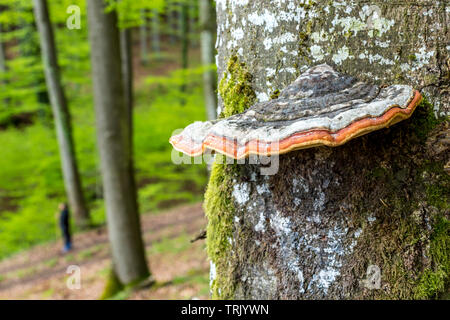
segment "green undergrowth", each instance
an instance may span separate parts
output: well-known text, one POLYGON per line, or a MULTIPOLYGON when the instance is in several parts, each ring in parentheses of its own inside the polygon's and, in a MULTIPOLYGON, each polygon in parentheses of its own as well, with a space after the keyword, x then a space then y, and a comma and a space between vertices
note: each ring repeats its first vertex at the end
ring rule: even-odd
MULTIPOLYGON (((60 235, 55 215, 58 203, 65 200, 58 150, 54 128, 37 120, 34 124, 21 129, 11 128, 0 130, 0 144, 2 148, 0 163, 0 259, 25 249, 33 245, 57 239, 60 235)), ((134 135, 136 178, 141 213, 158 211, 181 204, 201 201, 204 187, 207 181, 206 165, 174 164, 171 159, 172 148, 168 141, 174 130, 184 127, 193 121, 205 119, 204 103, 201 86, 197 85, 186 92, 183 106, 171 90, 150 90, 146 87, 140 88, 136 93, 136 100, 134 114, 134 135)), ((78 86, 69 91, 68 97, 72 114, 77 157, 85 194, 94 225, 105 223, 105 213, 103 203, 99 162, 96 144, 95 122, 92 95, 88 88, 78 86)), ((72 222, 72 228, 76 229, 72 222)))

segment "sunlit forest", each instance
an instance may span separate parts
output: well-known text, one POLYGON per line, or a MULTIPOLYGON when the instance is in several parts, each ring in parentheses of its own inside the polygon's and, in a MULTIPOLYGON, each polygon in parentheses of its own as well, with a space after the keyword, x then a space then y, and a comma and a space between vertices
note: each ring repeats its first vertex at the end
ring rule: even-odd
MULTIPOLYGON (((9 0, 0 2, 0 60, 1 74, 0 143, 2 151, 0 170, 0 259, 8 258, 21 262, 11 265, 8 259, 0 263, 0 296, 20 298, 49 298, 67 294, 51 288, 44 274, 67 265, 107 260, 105 236, 97 237, 104 232, 105 208, 96 134, 91 62, 88 35, 86 1, 47 1, 50 21, 53 28, 62 88, 67 100, 77 163, 86 207, 89 213, 89 229, 98 230, 80 234, 80 225, 71 217, 71 226, 75 234, 74 251, 62 256, 58 245, 52 243, 62 237, 55 216, 59 203, 68 201, 65 189, 54 116, 52 112, 50 95, 46 82, 40 39, 33 8, 33 2, 28 0, 9 0), (10 296, 8 286, 18 287, 16 283, 35 283, 42 286, 29 292, 23 290, 10 296)), ((135 173, 139 211, 152 227, 154 221, 163 225, 147 244, 147 255, 160 256, 160 268, 164 270, 175 255, 182 255, 200 262, 184 270, 166 275, 164 281, 178 281, 181 286, 193 280, 195 289, 172 294, 181 298, 207 294, 207 271, 204 266, 205 257, 201 245, 190 245, 189 240, 203 227, 198 205, 194 205, 186 226, 177 225, 176 217, 172 224, 159 215, 171 208, 195 204, 202 199, 207 179, 206 165, 174 165, 171 160, 172 149, 167 140, 174 130, 185 126, 193 121, 206 119, 202 73, 214 71, 214 65, 201 64, 199 9, 197 1, 131 1, 111 2, 107 10, 115 10, 119 18, 117 27, 130 32, 133 98, 133 141, 135 173)), ((91 277, 104 282, 108 274, 109 264, 102 263, 103 267, 96 266, 91 277)), ((87 293, 79 298, 100 298, 100 293, 87 293)), ((170 298, 169 293, 157 293, 164 298, 170 298)), ((58 275, 64 280, 65 268, 58 275)))
MULTIPOLYGON (((215 308, 200 307, 192 300, 448 300, 450 296, 450 125, 450 5, 449 1, 257 0, 0 0, 0 300, 187 300, 189 305, 176 314, 213 317, 215 308)), ((269 314, 268 305, 236 305, 221 315, 269 314)))

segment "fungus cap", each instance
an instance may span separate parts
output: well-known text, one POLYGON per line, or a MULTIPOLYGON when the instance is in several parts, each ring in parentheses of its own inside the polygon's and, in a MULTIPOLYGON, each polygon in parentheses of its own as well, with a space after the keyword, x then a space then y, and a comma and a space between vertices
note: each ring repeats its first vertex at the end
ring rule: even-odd
POLYGON ((170 142, 175 149, 191 156, 197 156, 210 149, 236 159, 244 158, 252 154, 269 156, 288 152, 293 150, 323 145, 330 146, 339 146, 356 137, 391 125, 410 117, 422 98, 421 94, 408 85, 394 85, 383 87, 359 81, 355 78, 338 72, 326 64, 322 64, 309 69, 281 92, 278 98, 269 101, 257 103, 242 113, 218 120, 192 123, 179 134, 171 137, 170 142))

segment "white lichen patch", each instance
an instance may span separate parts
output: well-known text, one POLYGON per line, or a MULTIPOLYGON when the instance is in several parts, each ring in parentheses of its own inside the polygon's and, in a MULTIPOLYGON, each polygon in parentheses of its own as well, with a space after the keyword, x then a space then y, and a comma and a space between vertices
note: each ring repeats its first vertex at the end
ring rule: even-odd
POLYGON ((250 186, 248 183, 236 183, 233 185, 233 189, 232 194, 238 205, 243 205, 248 202, 249 198, 250 186))
POLYGON ((211 260, 210 261, 210 287, 212 286, 213 282, 216 278, 216 267, 215 263, 211 260))
POLYGON ((259 219, 257 224, 256 224, 254 228, 256 232, 264 232, 265 230, 265 217, 264 212, 261 211, 259 215, 259 219))
POLYGON ((341 63, 349 58, 350 58, 350 52, 348 47, 344 45, 343 47, 338 50, 336 54, 333 55, 332 60, 338 65, 343 64, 341 63))
POLYGON ((310 48, 310 52, 312 57, 314 61, 318 62, 324 59, 325 55, 324 56, 324 52, 322 49, 319 45, 312 45, 310 48))
POLYGON ((276 211, 270 218, 270 226, 275 232, 277 236, 277 243, 275 247, 279 249, 279 253, 282 264, 291 272, 295 274, 299 282, 299 292, 304 294, 304 279, 303 272, 301 268, 301 264, 300 259, 296 251, 298 249, 297 244, 298 233, 292 230, 292 221, 287 217, 282 216, 280 212, 276 211))
POLYGON ((264 30, 267 32, 272 33, 275 28, 279 25, 275 15, 271 12, 266 9, 265 9, 263 13, 258 14, 257 12, 252 12, 248 17, 248 21, 254 25, 257 26, 264 26, 264 30))

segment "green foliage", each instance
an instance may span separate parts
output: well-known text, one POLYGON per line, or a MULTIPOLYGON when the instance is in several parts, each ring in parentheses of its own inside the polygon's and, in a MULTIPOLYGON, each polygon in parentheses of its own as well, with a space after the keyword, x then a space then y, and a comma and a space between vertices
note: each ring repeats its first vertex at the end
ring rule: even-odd
POLYGON ((165 238, 160 241, 152 243, 152 245, 149 251, 150 254, 163 254, 167 253, 176 254, 183 252, 191 246, 189 234, 184 233, 174 238, 168 238, 170 237, 165 238))

